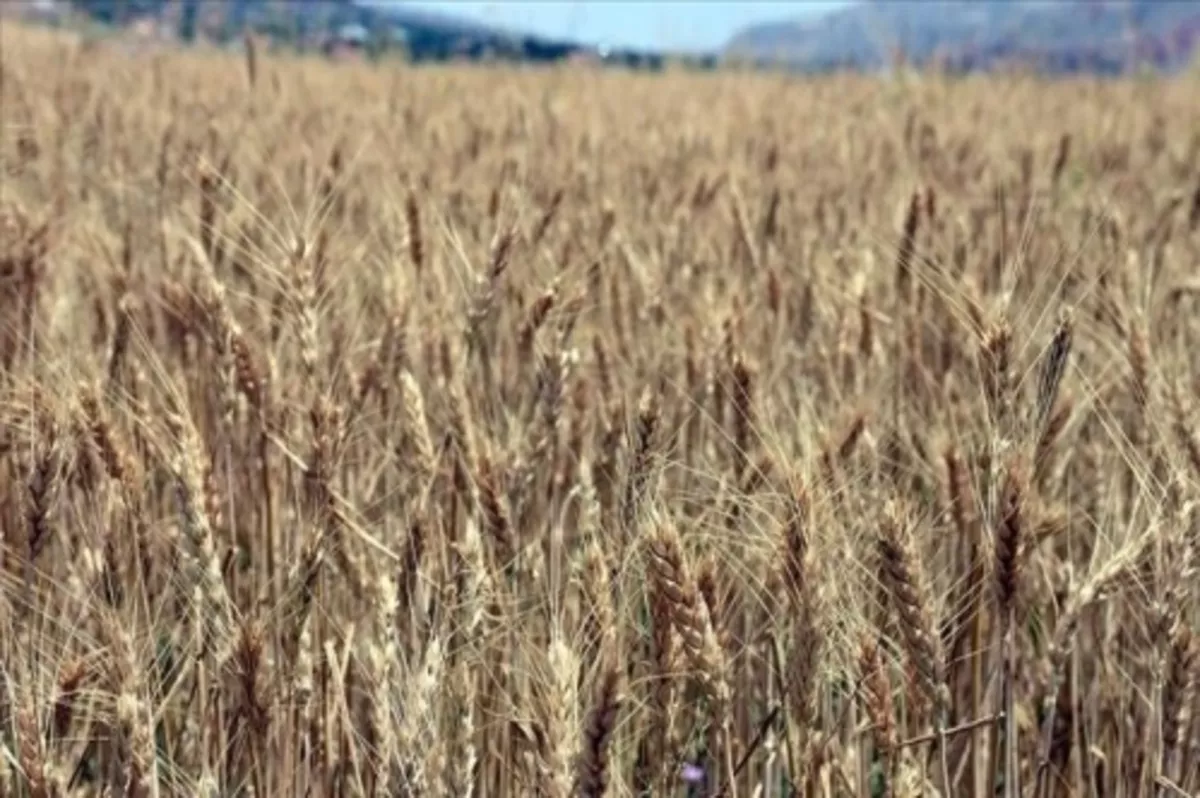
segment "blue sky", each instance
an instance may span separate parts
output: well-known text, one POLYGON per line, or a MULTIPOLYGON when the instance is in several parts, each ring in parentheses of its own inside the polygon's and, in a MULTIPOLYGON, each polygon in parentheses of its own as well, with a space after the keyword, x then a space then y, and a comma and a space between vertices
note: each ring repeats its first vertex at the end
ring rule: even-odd
POLYGON ((655 2, 632 0, 610 0, 606 2, 567 2, 559 0, 483 0, 429 0, 425 2, 405 1, 404 5, 435 10, 526 32, 571 39, 588 44, 654 49, 697 50, 718 48, 742 27, 761 22, 791 19, 824 12, 847 4, 845 0, 806 0, 802 2, 728 1, 694 2, 655 2))

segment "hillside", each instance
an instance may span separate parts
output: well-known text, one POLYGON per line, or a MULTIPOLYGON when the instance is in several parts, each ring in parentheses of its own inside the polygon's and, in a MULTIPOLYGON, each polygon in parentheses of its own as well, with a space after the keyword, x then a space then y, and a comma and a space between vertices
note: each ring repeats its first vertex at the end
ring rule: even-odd
POLYGON ((1137 61, 1171 69, 1187 62, 1200 39, 1200 4, 1144 0, 1059 2, 1055 3, 1008 0, 951 0, 935 3, 901 1, 888 3, 862 2, 817 18, 756 25, 737 33, 724 48, 724 55, 756 61, 769 61, 809 70, 839 67, 876 68, 885 65, 898 50, 912 63, 926 63, 936 58, 959 69, 990 68, 1006 61, 1032 62, 1049 71, 1121 71, 1137 61))
MULTIPOLYGON (((594 55, 590 49, 578 43, 551 39, 518 31, 503 30, 458 17, 378 0, 71 0, 57 4, 81 12, 94 21, 119 27, 149 18, 184 42, 200 36, 217 41, 235 38, 249 28, 274 40, 303 47, 317 46, 334 36, 350 33, 369 49, 387 49, 402 45, 414 60, 441 60, 453 57, 480 58, 532 61, 555 61, 579 55, 594 55)), ((622 50, 604 54, 605 61, 635 66, 660 66, 663 58, 656 54, 622 50)))
MULTIPOLYGON (((724 57, 809 71, 839 68, 876 69, 888 64, 899 51, 909 62, 921 64, 938 61, 958 70, 990 69, 1007 62, 1031 63, 1050 72, 1118 73, 1146 63, 1171 70, 1190 62, 1200 38, 1200 3, 1159 0, 1066 0, 1057 3, 1032 0, 948 0, 936 3, 897 0, 893 2, 860 2, 821 16, 756 25, 738 32, 721 51, 697 60, 707 67, 724 57)), ((91 18, 115 26, 152 16, 185 42, 199 36, 218 40, 238 37, 246 27, 299 47, 317 47, 335 34, 352 29, 369 50, 403 46, 414 60, 440 60, 457 57, 549 62, 580 56, 631 66, 660 67, 666 54, 623 51, 600 54, 579 43, 549 39, 519 31, 506 31, 455 16, 377 0, 47 0, 85 12, 91 18)))
POLYGON ((515 54, 532 46, 567 53, 572 45, 497 30, 453 16, 365 0, 175 0, 70 0, 73 7, 104 23, 122 25, 147 17, 171 21, 180 38, 188 41, 200 33, 209 38, 221 39, 237 36, 247 28, 284 40, 303 44, 351 27, 361 31, 366 40, 377 43, 403 41, 423 54, 444 55, 454 49, 470 54, 488 49, 501 54, 515 54))

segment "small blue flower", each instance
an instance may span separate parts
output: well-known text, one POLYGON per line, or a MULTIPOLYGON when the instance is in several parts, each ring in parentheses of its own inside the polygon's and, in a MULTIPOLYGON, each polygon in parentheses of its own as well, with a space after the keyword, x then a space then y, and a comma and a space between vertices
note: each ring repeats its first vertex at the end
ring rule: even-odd
POLYGON ((685 782, 696 784, 704 781, 705 775, 703 768, 694 764, 688 763, 682 766, 682 777, 685 782))

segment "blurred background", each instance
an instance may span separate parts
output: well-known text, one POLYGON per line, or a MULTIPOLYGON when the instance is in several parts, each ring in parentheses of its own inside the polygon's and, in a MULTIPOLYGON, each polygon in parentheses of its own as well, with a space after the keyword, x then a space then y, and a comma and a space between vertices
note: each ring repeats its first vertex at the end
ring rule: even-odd
POLYGON ((1124 0, 881 2, 829 0, 802 2, 513 2, 355 0, 5 0, 4 9, 51 25, 81 27, 94 36, 127 36, 144 42, 237 46, 248 31, 274 46, 339 58, 401 57, 417 61, 457 59, 543 62, 581 60, 657 70, 673 64, 702 68, 731 64, 809 71, 890 69, 902 63, 969 71, 1017 64, 1054 72, 1125 73, 1135 69, 1178 70, 1193 62, 1200 31, 1200 3, 1181 0, 1124 0))

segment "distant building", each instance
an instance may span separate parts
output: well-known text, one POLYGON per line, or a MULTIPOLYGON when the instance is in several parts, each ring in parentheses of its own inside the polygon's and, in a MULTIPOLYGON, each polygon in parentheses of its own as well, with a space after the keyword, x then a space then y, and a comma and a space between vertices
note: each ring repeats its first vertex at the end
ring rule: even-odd
POLYGON ((67 9, 56 0, 26 0, 22 3, 3 3, 3 7, 0 7, 0 15, 7 13, 23 17, 31 21, 47 24, 56 24, 62 22, 67 15, 67 9))
POLYGON ((336 33, 336 37, 341 45, 354 47, 365 47, 369 36, 367 29, 363 26, 359 24, 347 24, 340 27, 336 33))
POLYGON ((369 31, 363 26, 359 24, 346 24, 338 28, 327 37, 322 48, 327 56, 339 60, 359 60, 365 52, 369 37, 369 31))

